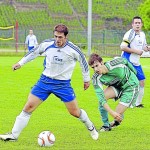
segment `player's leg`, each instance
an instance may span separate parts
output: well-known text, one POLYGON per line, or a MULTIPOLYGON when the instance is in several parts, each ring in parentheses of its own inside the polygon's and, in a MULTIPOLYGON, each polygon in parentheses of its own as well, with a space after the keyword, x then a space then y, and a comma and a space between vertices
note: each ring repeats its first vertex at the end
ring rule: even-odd
POLYGON ((0 134, 0 139, 7 141, 13 141, 17 139, 18 139, 19 136, 22 131, 27 125, 31 116, 31 113, 45 100, 46 100, 50 93, 48 91, 50 90, 46 89, 48 87, 46 83, 44 86, 44 83, 43 83, 39 80, 35 86, 33 87, 31 92, 28 97, 28 100, 24 107, 22 112, 16 117, 16 120, 12 129, 11 134, 1 135, 0 134))
POLYGON ((7 141, 13 141, 17 139, 18 139, 19 136, 21 132, 27 125, 31 116, 31 114, 42 102, 39 98, 31 94, 29 94, 28 100, 24 107, 22 111, 16 118, 14 125, 10 134, 8 134, 0 135, 0 139, 7 141))
POLYGON ((32 94, 29 94, 28 100, 24 107, 22 112, 21 112, 19 116, 17 116, 15 123, 12 130, 12 134, 13 134, 15 138, 18 138, 21 132, 26 126, 28 123, 31 116, 31 114, 43 101, 39 99, 39 98, 32 94))
POLYGON ((141 66, 142 65, 138 66, 134 66, 135 70, 136 68, 137 73, 137 77, 140 83, 140 87, 138 96, 136 102, 136 106, 137 108, 141 108, 144 107, 142 103, 142 101, 144 93, 144 88, 145 82, 144 84, 145 80, 145 75, 141 66))
POLYGON ((66 106, 66 107, 71 115, 77 118, 78 118, 84 122, 88 129, 89 128, 92 126, 92 122, 89 119, 85 111, 80 109, 78 106, 76 99, 76 98, 73 88, 71 87, 70 80, 67 81, 58 81, 54 83, 53 87, 51 87, 52 89, 53 94, 54 94, 62 100, 66 106))
POLYGON ((46 100, 50 93, 49 91, 50 91, 48 87, 49 87, 48 84, 42 82, 41 79, 37 82, 37 84, 32 88, 31 92, 28 97, 28 100, 19 116, 17 116, 15 123, 12 130, 12 133, 15 138, 18 138, 21 132, 27 125, 31 116, 31 113, 45 100, 46 100))
POLYGON ((141 108, 143 108, 144 107, 142 103, 142 101, 144 94, 144 90, 145 80, 141 80, 140 82, 139 80, 140 84, 139 92, 136 102, 136 107, 141 108))
MULTIPOLYGON (((123 119, 123 115, 126 110, 128 107, 123 105, 119 103, 117 106, 115 111, 120 114, 122 115, 122 121, 123 119)), ((120 125, 121 122, 117 120, 115 120, 111 122, 110 125, 113 129, 115 127, 119 125, 120 125)))
MULTIPOLYGON (((126 111, 128 107, 132 107, 136 105, 135 104, 138 94, 139 90, 139 86, 134 85, 136 86, 134 87, 132 86, 125 89, 124 90, 121 95, 119 104, 118 104, 116 108, 116 112, 122 115, 122 119, 123 119, 123 115, 125 111, 126 111)), ((121 122, 117 120, 115 120, 111 123, 111 127, 115 127, 119 125, 120 125, 121 122)))
MULTIPOLYGON (((108 113, 103 106, 99 103, 99 109, 101 116, 101 120, 102 118, 103 125, 100 129, 101 132, 107 131, 111 131, 110 123, 109 122, 108 117, 108 113)), ((107 87, 104 91, 105 99, 107 100, 111 98, 115 98, 116 97, 116 93, 114 88, 112 87, 107 87)))
POLYGON ((50 88, 52 89, 52 93, 54 94, 62 100, 66 106, 67 109, 71 115, 75 117, 80 119, 90 131, 91 135, 94 140, 97 140, 98 138, 98 133, 95 128, 93 124, 90 120, 87 114, 84 110, 79 108, 77 103, 75 94, 73 88, 71 87, 70 80, 66 81, 58 81, 54 82, 54 85, 50 88))
POLYGON ((104 93, 106 100, 112 99, 118 96, 118 92, 117 89, 116 89, 112 86, 107 87, 104 91, 104 93))
POLYGON ((80 119, 85 125, 87 128, 91 128, 93 124, 90 120, 87 114, 84 110, 79 108, 77 102, 75 98, 74 100, 73 100, 69 102, 65 102, 66 107, 69 113, 73 116, 80 119))
POLYGON ((95 128, 93 124, 89 118, 87 114, 84 110, 79 108, 77 102, 75 98, 74 100, 73 100, 69 102, 65 102, 66 107, 71 115, 77 118, 80 118, 78 119, 82 121, 80 122, 83 122, 88 130, 89 130, 91 135, 94 140, 97 140, 99 135, 98 134, 98 133, 95 128))
MULTIPOLYGON (((123 115, 126 110, 128 107, 129 106, 125 106, 119 103, 117 106, 115 111, 120 114, 122 115, 122 121, 123 119, 124 116, 123 115)), ((115 120, 111 122, 110 125, 112 128, 113 128, 120 125, 121 122, 117 120, 115 120)))

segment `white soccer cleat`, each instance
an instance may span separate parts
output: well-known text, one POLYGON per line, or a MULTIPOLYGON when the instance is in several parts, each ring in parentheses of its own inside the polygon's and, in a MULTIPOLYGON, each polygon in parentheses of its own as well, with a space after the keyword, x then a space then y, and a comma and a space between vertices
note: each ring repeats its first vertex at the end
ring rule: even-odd
POLYGON ((93 125, 92 128, 93 129, 88 129, 90 132, 91 136, 93 140, 97 140, 99 136, 98 132, 97 131, 93 125))
POLYGON ((13 133, 8 133, 4 134, 0 134, 0 140, 7 141, 16 141, 18 139, 14 138, 15 137, 11 134, 13 133))

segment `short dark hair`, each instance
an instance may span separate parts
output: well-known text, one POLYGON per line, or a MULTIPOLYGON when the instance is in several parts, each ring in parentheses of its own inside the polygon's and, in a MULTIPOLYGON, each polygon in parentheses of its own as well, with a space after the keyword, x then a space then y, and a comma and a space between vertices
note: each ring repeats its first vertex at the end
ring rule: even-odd
POLYGON ((135 16, 134 18, 133 16, 132 23, 133 23, 135 19, 140 19, 141 21, 142 22, 143 22, 141 17, 137 16, 135 16))
POLYGON ((54 33, 55 31, 59 32, 64 33, 65 37, 69 32, 68 27, 66 25, 62 24, 59 24, 55 26, 54 29, 54 33))
POLYGON ((98 54, 94 53, 90 55, 88 63, 90 66, 94 64, 95 61, 97 61, 101 63, 103 60, 98 54))

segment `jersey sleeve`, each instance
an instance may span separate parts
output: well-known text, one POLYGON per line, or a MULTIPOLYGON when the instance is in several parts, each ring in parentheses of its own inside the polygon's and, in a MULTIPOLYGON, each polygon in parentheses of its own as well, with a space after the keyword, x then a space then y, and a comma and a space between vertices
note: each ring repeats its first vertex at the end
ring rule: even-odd
POLYGON ((44 43, 41 43, 41 44, 27 53, 18 63, 22 66, 28 62, 29 62, 34 59, 40 55, 44 52, 44 43))
POLYGON ((99 78, 101 77, 99 75, 95 73, 92 78, 92 81, 95 92, 101 106, 102 105, 103 106, 106 102, 107 104, 107 101, 105 97, 103 89, 103 85, 100 81, 99 78))
POLYGON ((131 43, 135 36, 135 31, 132 29, 131 29, 125 33, 121 44, 120 46, 127 46, 131 43))
POLYGON ((75 60, 76 58, 79 62, 81 67, 82 73, 83 78, 84 82, 89 82, 90 80, 90 73, 88 64, 86 59, 84 55, 78 47, 77 46, 73 48, 77 50, 75 52, 76 56, 75 54, 75 60))

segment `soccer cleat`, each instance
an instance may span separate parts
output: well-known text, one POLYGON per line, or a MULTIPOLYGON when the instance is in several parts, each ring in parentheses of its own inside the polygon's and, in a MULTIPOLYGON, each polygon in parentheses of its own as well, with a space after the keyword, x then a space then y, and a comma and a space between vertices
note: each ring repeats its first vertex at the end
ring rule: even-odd
POLYGON ((111 126, 103 126, 100 128, 100 132, 111 131, 111 126))
POLYGON ((0 134, 0 140, 7 141, 16 141, 18 139, 14 138, 15 137, 11 134, 13 133, 8 133, 4 134, 0 134))
POLYGON ((90 132, 91 136, 93 140, 97 140, 99 136, 98 132, 97 131, 93 125, 91 129, 90 128, 88 129, 90 132))
POLYGON ((139 108, 144 108, 144 105, 142 104, 140 104, 135 107, 139 108))
POLYGON ((111 128, 112 128, 116 127, 120 125, 120 122, 119 122, 115 120, 114 121, 110 123, 111 128))

